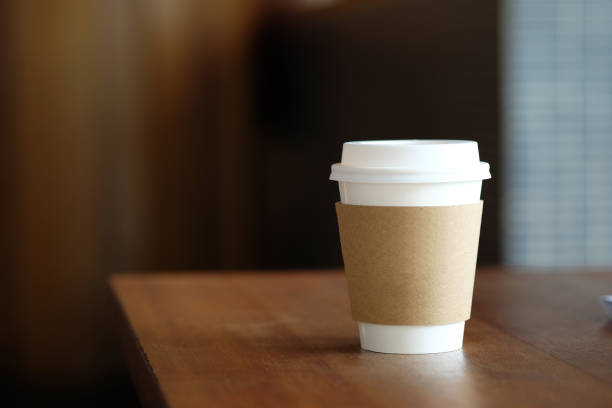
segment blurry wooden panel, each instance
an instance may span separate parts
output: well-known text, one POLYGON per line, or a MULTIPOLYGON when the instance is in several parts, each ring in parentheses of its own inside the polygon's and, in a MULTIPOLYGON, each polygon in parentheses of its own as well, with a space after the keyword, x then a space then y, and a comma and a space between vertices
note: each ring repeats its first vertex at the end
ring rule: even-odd
POLYGON ((75 383, 94 384, 117 370, 107 320, 104 280, 108 273, 123 269, 239 265, 250 262, 252 185, 249 170, 250 137, 246 124, 247 99, 245 65, 248 38, 256 11, 255 1, 166 1, 142 2, 61 0, 57 2, 8 2, 7 45, 14 95, 6 112, 11 112, 11 133, 5 146, 14 148, 10 168, 10 208, 16 209, 9 237, 15 241, 9 278, 14 282, 13 343, 17 346, 18 374, 33 383, 49 386, 75 383))
POLYGON ((42 382, 45 377, 53 377, 62 361, 67 374, 82 370, 85 362, 90 360, 93 341, 90 332, 72 323, 90 321, 92 308, 87 306, 93 267, 96 202, 94 190, 91 129, 87 129, 87 119, 91 119, 92 109, 88 94, 97 91, 94 85, 84 80, 84 72, 73 72, 69 67, 80 64, 85 66, 89 37, 79 32, 79 26, 87 23, 83 18, 84 10, 71 7, 69 12, 61 5, 22 3, 15 7, 15 68, 17 79, 15 144, 16 148, 15 169, 16 185, 15 198, 18 214, 16 274, 18 278, 18 312, 21 367, 22 374, 33 377, 42 382), (65 48, 62 44, 70 38, 75 42, 73 47, 65 48))
POLYGON ((149 212, 146 238, 150 251, 149 262, 157 268, 192 268, 204 265, 220 267, 245 266, 253 263, 252 206, 254 188, 250 169, 252 161, 252 132, 249 125, 248 59, 251 33, 258 17, 259 4, 254 1, 197 1, 184 0, 176 2, 158 2, 156 7, 146 8, 138 18, 145 22, 145 47, 141 50, 144 93, 143 104, 148 115, 144 132, 145 138, 140 145, 146 156, 145 170, 147 191, 146 200, 149 212))
POLYGON ((0 152, 0 222, 3 227, 0 236, 0 250, 2 254, 0 258, 0 307, 0 317, 4 323, 3 331, 4 335, 0 336, 0 347, 4 352, 4 357, 0 365, 0 378, 10 378, 15 369, 17 340, 15 335, 16 329, 15 312, 16 292, 15 294, 16 278, 13 272, 15 261, 14 231, 16 230, 15 221, 15 209, 11 194, 14 190, 15 181, 12 176, 14 153, 13 149, 14 141, 8 135, 12 134, 12 123, 13 73, 10 53, 11 43, 10 16, 8 4, 0 1, 0 96, 0 130, 2 145, 0 152))
POLYGON ((13 135, 14 156, 11 172, 14 182, 11 200, 16 208, 14 273, 16 284, 16 312, 19 374, 32 382, 46 384, 88 383, 116 365, 117 361, 104 354, 109 338, 104 322, 104 304, 103 283, 109 267, 116 264, 117 256, 112 245, 107 246, 116 234, 117 223, 113 221, 118 197, 109 188, 114 182, 112 175, 121 170, 117 162, 122 131, 121 119, 111 108, 121 106, 123 99, 109 93, 108 83, 113 82, 126 93, 131 89, 129 82, 118 79, 112 45, 103 34, 107 28, 104 14, 116 11, 110 2, 104 9, 95 2, 61 1, 57 2, 18 2, 11 5, 11 59, 14 75, 13 135), (120 100, 114 103, 108 97, 120 100))

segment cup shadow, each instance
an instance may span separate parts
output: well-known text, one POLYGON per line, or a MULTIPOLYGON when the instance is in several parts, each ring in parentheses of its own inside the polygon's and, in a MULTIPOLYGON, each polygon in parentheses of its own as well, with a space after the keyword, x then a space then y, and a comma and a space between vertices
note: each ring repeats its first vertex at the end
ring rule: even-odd
POLYGON ((601 331, 606 333, 612 335, 612 319, 609 320, 601 326, 601 331))
POLYGON ((292 343, 285 343, 272 345, 276 350, 290 353, 303 354, 314 354, 318 355, 323 354, 358 354, 362 351, 359 340, 358 338, 339 338, 317 337, 312 337, 301 339, 303 341, 292 343))

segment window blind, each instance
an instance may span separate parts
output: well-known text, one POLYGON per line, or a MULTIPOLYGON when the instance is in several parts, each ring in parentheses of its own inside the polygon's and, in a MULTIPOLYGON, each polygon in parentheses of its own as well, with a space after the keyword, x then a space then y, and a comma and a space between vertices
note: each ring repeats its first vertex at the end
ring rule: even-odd
POLYGON ((502 14, 503 46, 503 124, 504 130, 503 151, 504 162, 503 201, 503 257, 507 264, 535 266, 612 266, 612 0, 506 0, 502 14))

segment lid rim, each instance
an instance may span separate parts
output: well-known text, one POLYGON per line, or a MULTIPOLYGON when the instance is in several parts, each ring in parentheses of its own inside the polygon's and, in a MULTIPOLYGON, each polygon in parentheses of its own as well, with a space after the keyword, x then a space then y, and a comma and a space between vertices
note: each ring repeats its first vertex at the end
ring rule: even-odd
POLYGON ((491 178, 489 162, 479 162, 477 166, 456 171, 445 171, 437 172, 433 171, 423 172, 398 168, 372 167, 359 167, 344 165, 341 163, 337 163, 331 166, 331 173, 329 179, 334 181, 389 184, 394 183, 423 183, 454 182, 484 180, 491 178))

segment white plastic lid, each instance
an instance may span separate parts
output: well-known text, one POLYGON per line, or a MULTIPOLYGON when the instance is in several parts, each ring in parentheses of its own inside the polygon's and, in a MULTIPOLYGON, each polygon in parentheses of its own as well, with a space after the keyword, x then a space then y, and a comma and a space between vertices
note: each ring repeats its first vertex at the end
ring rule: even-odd
POLYGON ((492 178, 489 169, 489 164, 480 161, 477 142, 462 140, 382 140, 378 141, 344 142, 341 163, 332 164, 330 179, 336 181, 366 183, 414 183, 447 182, 480 180, 492 178))

